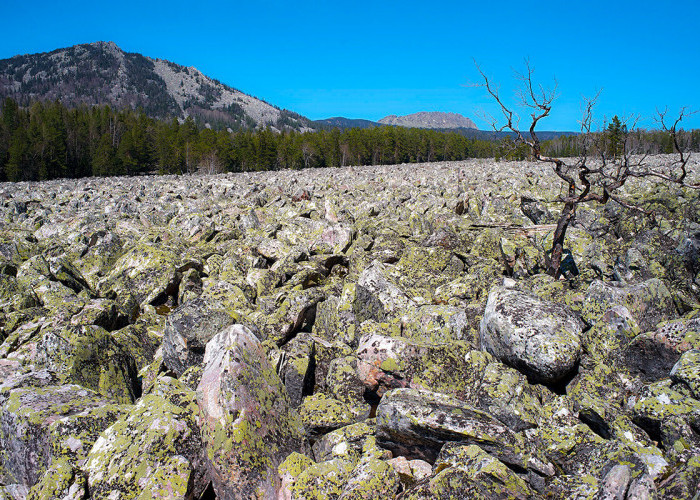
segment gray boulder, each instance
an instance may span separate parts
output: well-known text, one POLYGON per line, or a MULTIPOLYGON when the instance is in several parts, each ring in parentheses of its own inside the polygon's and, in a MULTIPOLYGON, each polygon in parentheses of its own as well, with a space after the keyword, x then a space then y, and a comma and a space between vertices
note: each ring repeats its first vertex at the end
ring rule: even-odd
POLYGON ((581 355, 581 334, 584 324, 569 308, 561 304, 544 301, 523 292, 502 287, 491 289, 480 328, 481 347, 503 362, 517 369, 535 381, 545 383, 554 383, 565 377, 573 371, 581 355))
POLYGON ((0 482, 6 484, 18 483, 30 487, 37 483, 49 465, 52 457, 52 435, 50 431, 51 424, 58 419, 90 409, 108 405, 109 401, 105 400, 100 394, 76 385, 62 385, 64 386, 28 387, 21 387, 2 394, 0 410, 0 473, 0 482))
POLYGON ((528 462, 522 451, 522 444, 519 437, 505 425, 487 413, 452 397, 437 393, 412 389, 395 389, 385 394, 377 409, 377 443, 397 454, 434 461, 445 442, 459 442, 465 444, 475 444, 508 463, 522 467, 528 462))
POLYGON ((204 478, 205 470, 202 463, 202 445, 196 417, 196 405, 194 392, 181 385, 174 390, 167 390, 160 394, 149 394, 141 399, 128 414, 103 431, 88 454, 84 469, 88 475, 91 498, 98 499, 125 498, 169 498, 186 499, 199 496, 206 485, 204 478))
POLYGON ((166 366, 180 376, 191 366, 198 365, 202 362, 207 342, 219 332, 235 321, 220 305, 215 302, 201 297, 197 297, 179 306, 167 317, 162 346, 163 350, 163 360, 166 366))
POLYGON ((665 323, 656 330, 643 333, 633 338, 624 351, 624 361, 627 368, 647 381, 659 380, 668 377, 672 369, 683 353, 692 349, 700 349, 700 318, 689 320, 682 319, 665 323))
POLYGON ((582 313, 585 320, 592 324, 610 308, 614 306, 625 306, 636 321, 642 332, 654 330, 660 322, 674 319, 679 316, 671 293, 662 280, 653 278, 638 284, 628 285, 617 282, 605 282, 598 280, 593 281, 589 286, 585 295, 582 313))

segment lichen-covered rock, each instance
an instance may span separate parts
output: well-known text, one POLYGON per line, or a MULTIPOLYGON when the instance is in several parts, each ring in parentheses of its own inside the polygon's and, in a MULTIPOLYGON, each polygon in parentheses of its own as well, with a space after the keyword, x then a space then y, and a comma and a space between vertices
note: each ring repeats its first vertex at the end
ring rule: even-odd
POLYGON ((64 500, 83 500, 89 498, 87 483, 87 478, 81 470, 75 467, 65 460, 54 460, 49 468, 38 483, 31 488, 27 496, 27 500, 43 500, 47 499, 64 500))
MULTIPOLYGON (((389 271, 388 266, 379 262, 375 261, 360 274, 357 283, 357 287, 358 299, 369 305, 368 311, 375 311, 375 317, 365 319, 376 319, 381 321, 388 314, 394 314, 413 307, 415 304, 401 288, 390 281, 387 277, 389 271), (360 298, 365 295, 364 301, 360 298)), ((366 318, 359 317, 360 321, 366 318)))
POLYGON ((546 302, 530 295, 516 290, 498 287, 490 292, 480 330, 481 347, 505 363, 515 368, 536 381, 546 383, 554 383, 571 373, 579 360, 581 353, 580 337, 583 327, 581 320, 566 306, 551 302, 546 302))
POLYGON ((292 452, 301 450, 303 445, 303 428, 300 417, 293 411, 285 388, 266 356, 260 343, 253 333, 242 325, 232 325, 213 337, 207 345, 204 361, 204 370, 197 391, 197 401, 200 409, 202 437, 206 451, 207 468, 217 495, 226 498, 248 498, 256 496, 274 496, 279 486, 277 467, 292 452))
POLYGON ((356 356, 345 356, 331 360, 326 378, 326 386, 330 395, 336 399, 357 408, 354 412, 358 414, 369 413, 370 408, 365 397, 365 387, 358 375, 358 360, 356 356))
POLYGON ((409 460, 404 456, 398 456, 387 461, 387 463, 393 467, 398 475, 399 479, 405 490, 408 490, 418 482, 432 475, 432 465, 425 461, 417 459, 409 460))
POLYGON ((51 446, 51 454, 54 460, 66 460, 75 465, 83 466, 89 452, 97 439, 104 430, 129 412, 130 406, 126 405, 108 404, 86 409, 77 413, 60 418, 52 422, 49 427, 49 431, 51 446))
POLYGON ((402 331, 404 336, 431 343, 438 344, 456 341, 464 341, 475 344, 479 341, 471 336, 469 320, 463 308, 449 305, 425 305, 413 310, 405 311, 401 318, 402 331))
POLYGON ((511 464, 525 464, 527 460, 523 453, 522 443, 519 437, 505 425, 487 413, 454 398, 442 394, 410 389, 395 389, 385 394, 377 409, 377 428, 376 435, 379 444, 399 454, 433 461, 445 442, 460 442, 466 444, 476 444, 511 464))
POLYGON ((688 388, 695 399, 700 400, 700 349, 693 349, 682 354, 678 361, 673 367, 670 373, 671 379, 677 383, 684 384, 688 388))
POLYGON ((356 420, 358 415, 354 411, 355 407, 330 397, 322 393, 316 393, 305 398, 299 408, 299 412, 307 435, 313 437, 323 434, 347 425, 352 424, 356 420))
POLYGON ((58 374, 62 383, 75 383, 98 392, 121 403, 131 403, 139 396, 141 391, 137 378, 137 372, 134 360, 128 352, 114 340, 111 334, 102 328, 92 325, 87 326, 69 327, 59 331, 46 331, 37 346, 37 364, 58 374))
POLYGON ((587 289, 582 311, 584 319, 592 324, 612 306, 626 306, 642 332, 654 330, 660 322, 675 319, 678 315, 676 307, 671 294, 663 281, 654 278, 635 285, 628 285, 612 282, 608 283, 598 280, 593 281, 587 289))
POLYGON ((454 253, 439 246, 411 246, 403 255, 395 267, 389 272, 398 286, 416 303, 429 303, 433 301, 432 291, 461 275, 464 270, 464 264, 454 253))
POLYGON ((374 432, 374 427, 365 422, 359 422, 338 429, 328 433, 319 438, 312 446, 314 456, 317 461, 325 461, 335 458, 344 458, 352 461, 356 461, 362 453, 363 447, 368 437, 373 436, 374 432))
POLYGON ((398 475, 393 468, 385 461, 374 457, 370 457, 360 461, 353 470, 339 497, 340 500, 367 500, 379 498, 392 498, 396 494, 400 487, 400 481, 398 475))
POLYGON ((180 261, 175 253, 164 248, 154 246, 144 243, 140 243, 131 247, 120 257, 115 261, 109 273, 98 284, 97 289, 102 296, 115 300, 126 313, 132 314, 141 306, 154 303, 157 299, 165 299, 169 296, 177 296, 178 287, 180 278, 178 271, 180 261))
POLYGON ((30 487, 36 484, 49 465, 52 455, 53 444, 60 445, 51 441, 58 436, 52 436, 51 424, 62 418, 92 409, 102 407, 109 404, 100 394, 76 385, 36 387, 28 386, 13 389, 3 395, 0 410, 0 480, 7 484, 20 483, 30 487))
POLYGON ((156 353, 160 351, 162 358, 162 349, 160 349, 163 340, 165 324, 165 317, 148 311, 140 315, 136 322, 126 326, 116 331, 112 332, 113 339, 125 349, 131 355, 135 362, 138 370, 141 370, 148 365, 153 362, 156 357, 156 353))
POLYGON ((672 473, 658 485, 658 495, 660 499, 693 498, 700 489, 700 458, 699 449, 691 450, 692 453, 679 463, 672 473))
POLYGON ((309 395, 313 392, 314 381, 315 346, 313 340, 308 333, 303 333, 298 335, 285 345, 279 353, 279 358, 276 364, 277 368, 277 372, 285 386, 289 395, 292 407, 297 407, 301 404, 303 397, 309 395))
POLYGON ((588 355, 592 358, 603 363, 615 363, 620 364, 624 356, 624 350, 633 338, 641 333, 638 325, 626 306, 612 306, 588 329, 583 332, 581 336, 582 345, 588 355))
POLYGON ((203 298, 197 297, 181 305, 169 314, 166 320, 162 346, 163 350, 163 361, 167 367, 179 375, 183 373, 191 366, 197 365, 202 362, 206 345, 209 340, 222 330, 233 323, 234 319, 217 303, 203 298))
MULTIPOLYGON (((342 497, 395 497, 395 475, 401 483, 400 498, 542 497, 587 499, 602 496, 637 498, 692 498, 698 488, 697 351, 700 345, 696 322, 700 308, 696 194, 634 178, 621 189, 627 199, 656 213, 656 227, 616 202, 581 205, 566 235, 562 280, 541 274, 554 231, 541 223, 558 216, 559 202, 537 203, 560 191, 560 179, 543 163, 476 161, 407 165, 188 176, 154 176, 0 184, 0 409, 17 402, 17 394, 53 392, 58 384, 73 381, 103 392, 98 406, 64 394, 66 405, 35 411, 25 398, 23 417, 4 424, 18 437, 10 450, 0 447, 0 456, 33 445, 48 471, 32 493, 53 499, 75 494, 154 497, 293 498, 342 497), (573 362, 573 368, 544 375, 482 350, 481 326, 490 290, 500 285, 564 310, 587 321, 570 350, 560 343, 552 350, 573 362), (180 369, 163 344, 165 325, 197 300, 206 304, 184 329, 197 331, 222 312, 230 318, 181 352, 188 352, 180 369), (83 490, 85 457, 106 427, 120 427, 133 449, 114 442, 105 450, 103 471, 119 471, 83 490), (206 343, 230 323, 244 324, 253 334, 232 347, 217 349, 217 368, 202 366, 206 343), (204 434, 207 445, 182 438, 204 434), (304 422, 314 444, 312 455, 304 433, 304 422), (48 418, 45 424, 34 423, 30 414, 48 418), (194 405, 193 391, 200 387, 202 399, 194 405), (144 422, 127 421, 138 410, 144 422)), ((26 498, 29 485, 3 476, 0 497, 26 498)), ((547 353, 541 344, 530 345, 524 337, 512 343, 530 357, 547 353)), ((527 306, 524 323, 558 323, 527 306)), ((697 159, 690 159, 689 176, 696 176, 697 159)), ((656 167, 669 158, 648 158, 656 167)))
POLYGON ((335 296, 331 295, 317 305, 315 322, 314 320, 313 332, 321 336, 325 339, 333 339, 338 338, 349 345, 355 345, 359 339, 357 337, 357 331, 359 323, 355 313, 355 300, 357 296, 357 290, 354 284, 346 284, 340 296, 335 296))
POLYGON ((353 463, 343 459, 338 458, 314 464, 306 468, 302 473, 298 475, 294 484, 291 488, 291 500, 304 500, 312 498, 322 498, 330 500, 338 499, 343 492, 344 488, 348 481, 353 470, 353 463))
POLYGON ((634 373, 640 375, 645 381, 653 381, 668 377, 673 367, 685 351, 700 348, 700 319, 680 319, 663 324, 656 330, 640 334, 632 339, 625 349, 624 356, 625 366, 634 373))
POLYGON ((449 446, 449 450, 442 452, 435 463, 435 473, 428 482, 424 482, 408 492, 406 498, 414 500, 427 499, 473 498, 504 499, 524 499, 536 498, 535 494, 523 480, 504 464, 475 445, 463 446, 449 446))
POLYGON ((453 394, 459 393, 463 388, 463 375, 467 367, 464 357, 469 349, 465 343, 454 341, 435 344, 401 337, 367 333, 362 337, 357 350, 357 376, 367 388, 380 396, 388 390, 395 388, 408 387, 438 391, 453 394))
POLYGON ((118 498, 126 499, 143 497, 187 499, 202 493, 205 486, 202 447, 196 415, 196 403, 193 391, 188 391, 180 387, 180 405, 175 404, 164 397, 153 394, 146 395, 132 408, 130 412, 103 431, 88 454, 84 469, 88 475, 91 498, 97 499, 118 498))
POLYGON ((39 305, 39 300, 32 289, 21 285, 14 276, 4 274, 0 273, 0 310, 14 311, 39 305))
POLYGON ((96 289, 99 281, 122 254, 123 243, 118 234, 110 231, 100 230, 90 235, 85 252, 74 263, 90 285, 92 289, 96 289))
POLYGON ((310 332, 315 318, 317 304, 325 299, 325 292, 317 287, 298 291, 292 290, 278 306, 271 315, 261 314, 257 323, 265 339, 272 340, 281 346, 290 340, 297 333, 303 329, 310 332))
POLYGON ((633 421, 652 436, 657 436, 666 449, 680 448, 679 452, 688 447, 700 447, 700 438, 695 430, 700 423, 700 401, 686 396, 681 393, 670 388, 667 382, 659 382, 646 386, 642 389, 638 398, 632 397, 629 403, 632 407, 633 421))
POLYGON ((316 463, 310 458, 297 452, 293 452, 278 466, 278 472, 280 479, 280 488, 277 495, 278 500, 291 500, 292 496, 291 490, 296 482, 298 476, 306 469, 316 463))
POLYGON ((542 415, 540 410, 541 402, 547 398, 546 391, 541 386, 529 384, 525 376, 516 370, 507 366, 496 360, 489 354, 483 351, 471 351, 464 356, 466 365, 462 372, 463 382, 459 385, 455 384, 456 392, 459 398, 468 403, 476 406, 492 415, 516 432, 529 428, 536 427, 542 415))

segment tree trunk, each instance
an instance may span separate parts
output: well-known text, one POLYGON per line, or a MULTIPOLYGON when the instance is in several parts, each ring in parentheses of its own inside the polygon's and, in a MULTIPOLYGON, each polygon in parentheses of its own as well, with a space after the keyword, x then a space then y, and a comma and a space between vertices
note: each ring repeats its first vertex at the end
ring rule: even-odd
POLYGON ((547 265, 547 273, 557 279, 560 277, 561 273, 560 269, 563 252, 566 233, 569 225, 575 218, 576 206, 573 202, 567 202, 564 207, 555 230, 553 240, 549 261, 547 265))

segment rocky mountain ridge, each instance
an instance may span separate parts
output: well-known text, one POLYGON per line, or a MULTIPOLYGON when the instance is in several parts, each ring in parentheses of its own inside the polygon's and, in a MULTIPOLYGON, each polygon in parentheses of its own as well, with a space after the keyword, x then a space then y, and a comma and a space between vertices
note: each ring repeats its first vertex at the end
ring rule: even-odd
MULTIPOLYGON (((652 219, 616 204, 581 205, 566 237, 566 280, 542 274, 561 206, 556 200, 562 181, 542 163, 475 161, 210 175, 119 177, 0 184, 0 499, 247 498, 412 499, 693 499, 700 483, 700 213, 696 192, 634 178, 620 192, 656 214, 652 219)), ((699 164, 692 156, 687 168, 696 183, 699 164)), ((657 167, 669 157, 646 158, 657 167)))
POLYGON ((0 98, 11 97, 25 104, 33 100, 60 100, 64 105, 73 106, 81 104, 141 108, 150 116, 163 119, 174 117, 182 119, 191 116, 207 123, 236 128, 271 127, 308 130, 309 121, 302 116, 276 107, 206 76, 194 67, 185 67, 166 60, 154 59, 135 53, 126 53, 112 42, 96 42, 55 50, 48 53, 21 55, 0 61, 0 98))
POLYGON ((390 115, 379 120, 379 124, 409 127, 437 129, 456 129, 460 128, 477 129, 476 125, 472 120, 457 113, 435 112, 420 112, 403 116, 390 115))

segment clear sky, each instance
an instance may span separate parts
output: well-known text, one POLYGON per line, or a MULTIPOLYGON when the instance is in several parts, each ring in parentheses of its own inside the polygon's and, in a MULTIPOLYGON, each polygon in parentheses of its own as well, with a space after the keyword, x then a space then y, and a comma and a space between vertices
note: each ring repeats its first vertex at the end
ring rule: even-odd
MULTIPOLYGON (((499 81, 504 99, 514 100, 514 70, 522 69, 525 57, 531 61, 537 80, 548 85, 557 80, 559 97, 550 118, 542 123, 541 130, 578 130, 581 98, 602 90, 596 114, 599 122, 614 115, 642 115, 642 126, 653 129, 655 109, 667 107, 673 115, 683 106, 700 110, 700 4, 699 0, 550 1, 380 1, 211 1, 207 0, 156 2, 127 0, 114 2, 3 0, 0 58, 38 52, 101 40, 113 41, 124 50, 196 67, 207 75, 271 103, 315 119, 339 116, 377 120, 389 114, 401 115, 422 111, 458 112, 473 119, 481 129, 489 126, 482 114, 495 111, 483 89, 468 86, 480 80, 471 59, 476 59, 494 81, 499 81)), ((686 128, 700 128, 700 112, 683 122, 686 128)))

